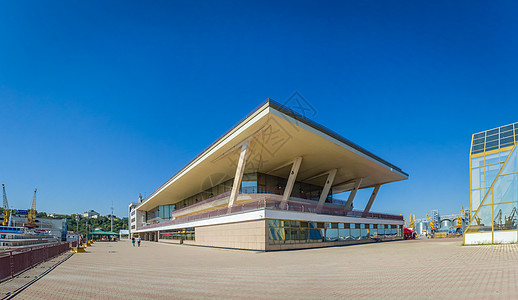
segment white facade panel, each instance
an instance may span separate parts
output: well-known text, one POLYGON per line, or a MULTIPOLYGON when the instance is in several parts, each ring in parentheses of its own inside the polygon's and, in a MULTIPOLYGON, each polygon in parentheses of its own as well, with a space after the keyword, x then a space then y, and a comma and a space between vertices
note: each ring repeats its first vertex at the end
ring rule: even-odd
POLYGON ((492 244, 492 233, 490 232, 482 232, 478 233, 465 233, 464 237, 464 241, 466 245, 488 244, 492 244))
POLYGON ((517 243, 518 233, 517 231, 495 231, 494 234, 494 243, 517 243))

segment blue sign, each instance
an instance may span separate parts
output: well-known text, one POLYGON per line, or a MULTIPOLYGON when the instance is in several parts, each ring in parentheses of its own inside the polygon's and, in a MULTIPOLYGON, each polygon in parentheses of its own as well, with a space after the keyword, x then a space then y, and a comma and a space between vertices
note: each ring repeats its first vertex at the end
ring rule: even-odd
POLYGON ((29 214, 29 210, 16 210, 16 213, 19 214, 29 214))

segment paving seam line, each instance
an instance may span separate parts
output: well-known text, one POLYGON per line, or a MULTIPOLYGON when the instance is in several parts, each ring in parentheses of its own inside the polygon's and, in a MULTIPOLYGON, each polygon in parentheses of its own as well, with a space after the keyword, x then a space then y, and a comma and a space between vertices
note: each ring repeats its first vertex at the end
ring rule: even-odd
MULTIPOLYGON (((68 256, 63 259, 47 269, 47 270, 22 286, 11 293, 10 293, 3 298, 0 299, 1 300, 7 300, 12 299, 21 292, 37 281, 43 277, 62 263, 69 259, 75 253, 68 253, 68 256)), ((27 271, 39 265, 40 264, 38 264, 27 270, 27 271)), ((21 273, 16 276, 19 276, 25 272, 25 271, 21 273)))

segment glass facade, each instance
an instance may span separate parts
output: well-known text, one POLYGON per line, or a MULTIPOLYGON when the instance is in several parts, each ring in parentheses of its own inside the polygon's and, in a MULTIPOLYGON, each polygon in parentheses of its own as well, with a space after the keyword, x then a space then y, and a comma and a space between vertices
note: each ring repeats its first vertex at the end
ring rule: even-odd
MULTIPOLYGON (((171 215, 174 210, 183 208, 222 194, 232 191, 233 178, 180 201, 173 205, 167 205, 159 206, 147 212, 146 217, 146 222, 151 223, 159 222, 171 219, 171 215)), ((240 191, 243 194, 272 194, 283 195, 287 183, 287 179, 280 177, 259 173, 248 173, 243 175, 240 191)), ((323 187, 315 185, 299 182, 295 182, 291 195, 293 197, 311 200, 318 201, 323 187)), ((331 189, 325 202, 332 202, 332 191, 331 189)))
POLYGON ((146 215, 147 221, 151 223, 164 221, 168 220, 172 218, 172 212, 176 209, 176 205, 172 204, 173 205, 164 205, 158 206, 151 210, 147 212, 146 211, 146 215))
POLYGON ((341 223, 313 222, 289 220, 282 220, 268 219, 269 233, 269 244, 273 245, 278 244, 309 243, 333 242, 340 241, 378 239, 390 239, 402 237, 402 225, 373 224, 359 223, 341 223))
POLYGON ((183 229, 179 229, 160 231, 160 239, 182 240, 195 240, 195 228, 181 228, 183 229))
POLYGON ((472 137, 471 155, 490 151, 507 147, 512 146, 518 141, 518 123, 513 123, 515 124, 511 124, 497 128, 474 134, 472 137))
POLYGON ((517 150, 515 143, 518 139, 518 122, 473 135, 470 162, 471 193, 470 197, 471 219, 470 225, 466 230, 467 234, 471 233, 492 232, 494 241, 494 233, 500 231, 517 230, 518 186, 518 169, 517 150))

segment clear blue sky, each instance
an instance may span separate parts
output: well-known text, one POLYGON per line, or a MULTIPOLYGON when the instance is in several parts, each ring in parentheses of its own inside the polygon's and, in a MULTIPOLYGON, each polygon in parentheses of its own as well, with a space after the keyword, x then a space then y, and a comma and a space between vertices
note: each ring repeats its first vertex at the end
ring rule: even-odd
MULTIPOLYGON (((212 142, 268 97, 283 103, 294 91, 299 91, 316 110, 315 120, 398 166, 411 175, 408 181, 383 186, 372 210, 385 212, 423 215, 434 208, 443 213, 456 213, 462 205, 469 207, 468 155, 472 133, 518 121, 518 4, 513 1, 255 1, 217 1, 203 2, 181 1, 0 1, 0 182, 6 184, 11 207, 29 208, 34 187, 39 189, 37 210, 61 213, 82 212, 91 208, 107 215, 113 199, 116 215, 126 215, 128 203, 136 200, 139 193, 150 194, 212 142)), ((362 206, 369 194, 360 193, 357 208, 362 206)))

